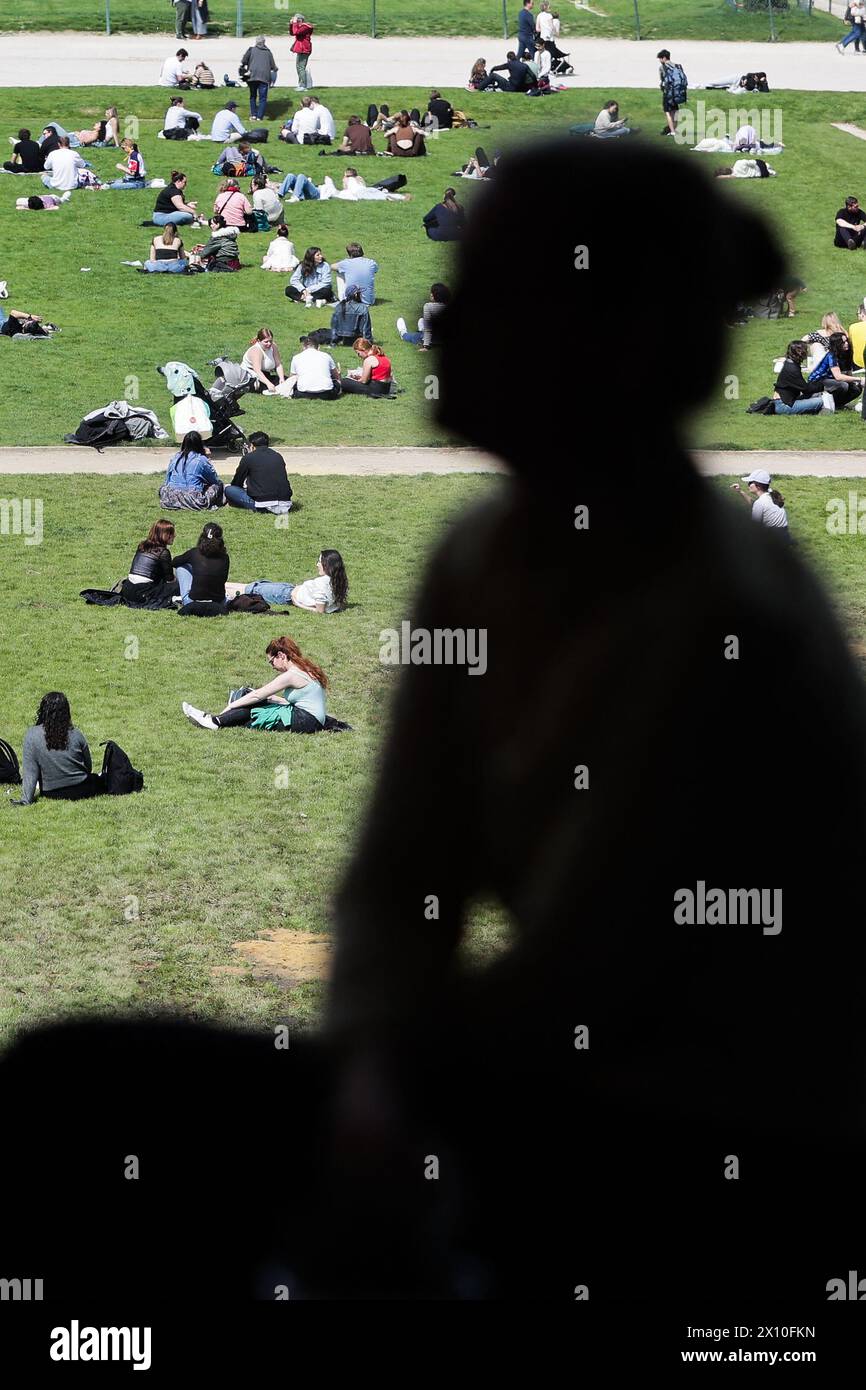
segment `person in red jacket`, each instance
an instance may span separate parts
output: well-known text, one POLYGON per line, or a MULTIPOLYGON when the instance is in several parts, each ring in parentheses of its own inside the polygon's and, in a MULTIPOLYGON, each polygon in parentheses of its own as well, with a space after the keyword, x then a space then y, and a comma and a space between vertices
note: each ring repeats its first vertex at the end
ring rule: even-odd
POLYGON ((295 14, 292 18, 290 25, 290 34, 295 38, 291 50, 296 56, 296 68, 298 81, 296 91, 306 91, 312 84, 307 77, 307 68, 312 47, 311 38, 313 31, 313 27, 302 14, 295 14))

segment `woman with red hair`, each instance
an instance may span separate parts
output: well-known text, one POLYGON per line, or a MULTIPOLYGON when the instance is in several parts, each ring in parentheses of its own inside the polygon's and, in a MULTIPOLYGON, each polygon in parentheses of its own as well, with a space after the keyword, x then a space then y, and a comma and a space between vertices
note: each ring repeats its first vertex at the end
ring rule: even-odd
POLYGON ((211 715, 183 701, 182 710, 194 724, 212 731, 227 727, 244 726, 271 731, 287 731, 299 733, 317 733, 325 726, 327 677, 319 667, 303 655, 297 644, 289 636, 281 636, 269 642, 265 654, 274 674, 273 679, 257 689, 246 688, 236 693, 219 715, 211 715))

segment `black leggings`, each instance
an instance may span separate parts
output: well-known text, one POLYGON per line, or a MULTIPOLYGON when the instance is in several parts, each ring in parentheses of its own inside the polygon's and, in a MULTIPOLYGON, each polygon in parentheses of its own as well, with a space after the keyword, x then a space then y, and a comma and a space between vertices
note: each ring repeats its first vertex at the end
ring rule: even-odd
MULTIPOLYGON (((322 727, 316 719, 307 710, 294 706, 291 725, 287 727, 281 725, 274 729, 265 729, 260 731, 269 732, 318 733, 322 727)), ((252 706, 236 708, 214 718, 220 728, 243 726, 249 726, 252 715, 252 706)))
POLYGON ((310 391, 299 391, 295 388, 292 393, 292 399, 331 400, 335 400, 339 398, 342 393, 341 388, 335 385, 330 390, 318 392, 310 391))
POLYGON ((78 800, 106 794, 106 786, 101 776, 90 771, 82 781, 58 789, 42 791, 42 796, 51 799, 78 800))
POLYGON ((380 396, 387 395, 390 390, 390 381, 370 381, 365 384, 350 378, 343 378, 341 384, 343 394, 361 394, 369 396, 380 396))
MULTIPOLYGON (((326 302, 334 302, 334 294, 331 286, 324 286, 311 293, 314 301, 320 299, 326 302)), ((294 301, 299 302, 304 298, 302 292, 292 285, 286 287, 285 294, 294 301)))

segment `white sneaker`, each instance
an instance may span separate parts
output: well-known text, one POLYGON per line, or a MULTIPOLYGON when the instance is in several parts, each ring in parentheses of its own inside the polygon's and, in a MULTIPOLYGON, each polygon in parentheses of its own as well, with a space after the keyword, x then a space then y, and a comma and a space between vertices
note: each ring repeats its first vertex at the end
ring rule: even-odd
POLYGON ((844 47, 840 41, 835 46, 839 53, 844 53, 844 47))
POLYGON ((203 728, 214 731, 219 727, 210 715, 194 707, 187 702, 182 702, 182 708, 183 712, 190 721, 203 728))
POLYGON ((397 330, 402 338, 408 331, 407 325, 404 317, 398 317, 396 322, 397 330))
POLYGON ((326 303, 325 299, 316 299, 315 302, 315 308, 321 308, 325 307, 326 303))
POLYGON ((8 289, 6 280, 0 280, 0 298, 4 299, 8 297, 8 289))

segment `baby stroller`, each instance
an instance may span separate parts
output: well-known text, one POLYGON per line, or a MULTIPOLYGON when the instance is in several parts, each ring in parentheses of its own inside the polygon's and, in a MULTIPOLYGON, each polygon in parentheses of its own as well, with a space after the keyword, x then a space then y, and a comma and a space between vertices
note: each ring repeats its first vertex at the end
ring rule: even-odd
POLYGON ((573 66, 567 62, 569 54, 559 49, 554 40, 550 40, 545 45, 551 55, 551 61, 550 76, 571 76, 574 72, 573 66))
POLYGON ((214 448, 241 451, 246 443, 246 437, 242 429, 234 423, 232 417, 243 414, 236 402, 236 395, 230 391, 222 392, 216 390, 217 382, 209 393, 204 386, 197 373, 186 364, 179 362, 170 362, 156 369, 165 379, 167 388, 173 396, 175 406, 190 396, 202 403, 202 407, 210 422, 210 442, 214 448))

